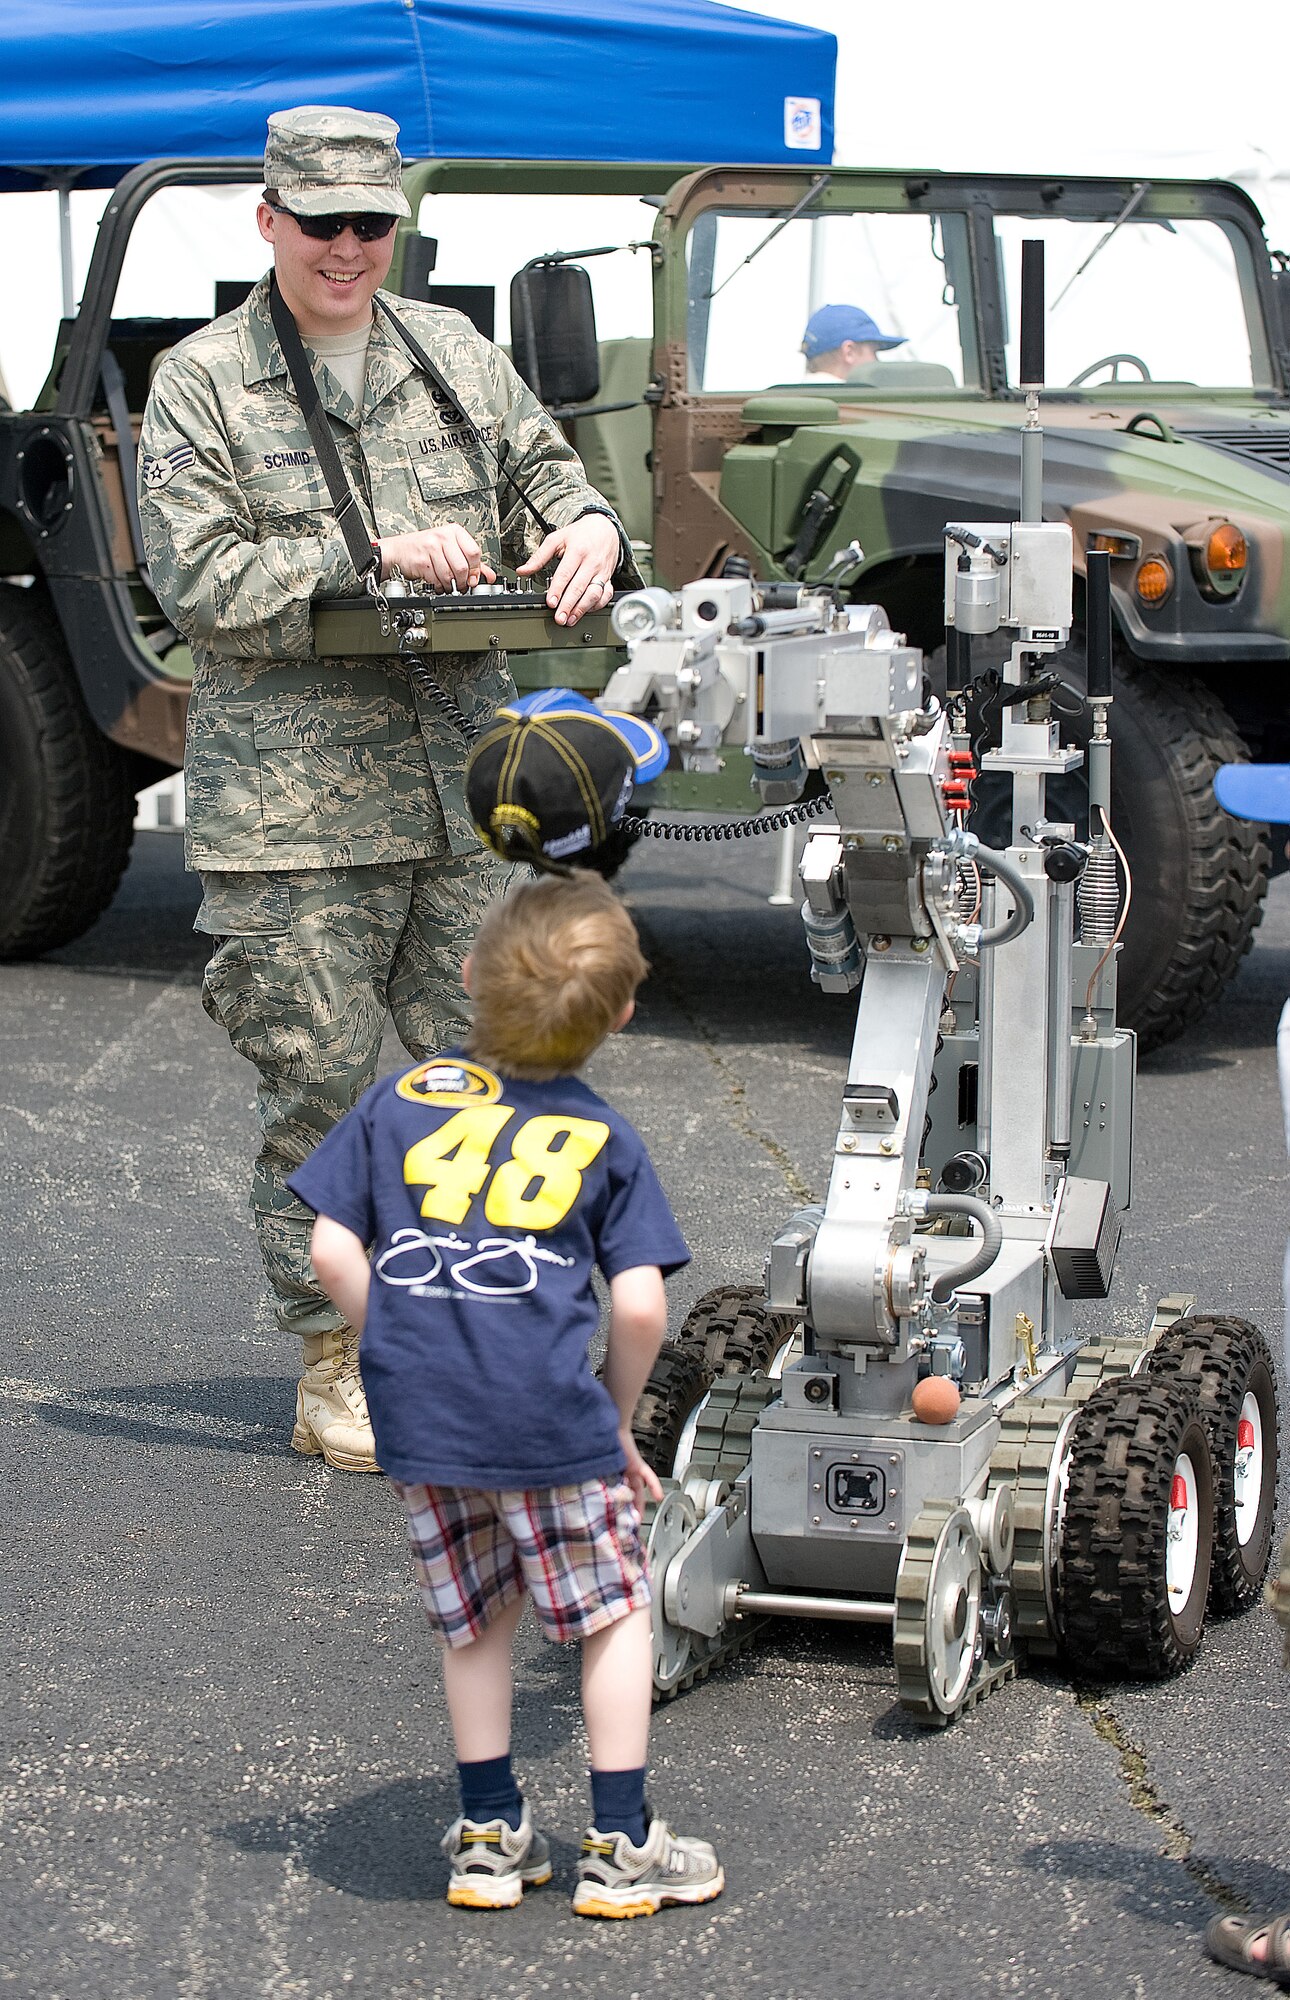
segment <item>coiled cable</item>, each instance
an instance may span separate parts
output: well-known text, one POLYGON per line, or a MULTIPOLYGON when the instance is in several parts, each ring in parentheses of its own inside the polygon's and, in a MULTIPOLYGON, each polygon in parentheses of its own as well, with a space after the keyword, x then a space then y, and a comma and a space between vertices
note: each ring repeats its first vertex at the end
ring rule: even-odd
POLYGON ((629 815, 624 824, 633 839, 648 838, 665 839, 690 843, 730 841, 778 832, 822 816, 832 811, 832 796, 826 791, 812 799, 798 802, 784 808, 736 819, 698 824, 691 821, 665 821, 641 815, 629 815))

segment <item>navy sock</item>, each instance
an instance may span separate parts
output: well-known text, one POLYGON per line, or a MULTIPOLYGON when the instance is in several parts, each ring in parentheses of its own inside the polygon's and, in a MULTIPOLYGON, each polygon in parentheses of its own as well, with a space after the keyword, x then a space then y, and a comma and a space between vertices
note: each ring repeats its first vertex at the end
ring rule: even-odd
POLYGON ((623 1832, 636 1847, 643 1845, 648 1833, 644 1793, 646 1766, 635 1769, 607 1771, 590 1770, 594 1826, 600 1833, 623 1832))
POLYGON ((510 1754, 506 1754, 495 1758, 470 1762, 457 1762, 463 1816, 477 1822, 501 1818, 515 1831, 522 1821, 523 1799, 511 1769, 510 1754))

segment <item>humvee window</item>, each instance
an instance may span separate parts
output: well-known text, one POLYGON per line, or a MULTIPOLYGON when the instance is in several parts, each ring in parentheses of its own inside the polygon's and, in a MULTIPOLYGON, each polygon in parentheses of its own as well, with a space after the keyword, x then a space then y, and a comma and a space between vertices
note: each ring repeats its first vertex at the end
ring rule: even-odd
MULTIPOLYGON (((423 197, 418 210, 418 229, 438 242, 432 286, 483 285, 495 292, 494 339, 503 346, 510 345, 509 290, 511 276, 533 258, 557 250, 573 251, 587 245, 625 245, 650 236, 656 216, 633 195, 576 196, 434 192, 423 197)), ((652 268, 648 252, 625 252, 587 260, 600 341, 605 342, 647 335, 650 329, 652 268)))
POLYGON ((745 210, 735 215, 710 211, 698 218, 689 238, 691 389, 712 392, 748 391, 791 384, 828 390, 843 378, 854 393, 947 391, 974 384, 975 370, 965 356, 964 333, 970 341, 971 302, 966 280, 966 226, 964 217, 874 213, 805 215, 788 223, 747 267, 743 262, 767 235, 768 218, 745 210), (806 323, 815 309, 828 303, 859 307, 881 333, 900 342, 846 368, 842 377, 811 369, 801 349, 806 323))
POLYGON ((268 268, 273 254, 258 232, 255 215, 262 188, 257 185, 161 188, 143 207, 130 235, 113 305, 113 317, 128 318, 157 314, 160 296, 167 316, 208 320, 216 314, 216 280, 258 280, 268 268))
POLYGON ((1213 388, 1246 388, 1267 380, 1260 320, 1256 310, 1248 322, 1239 257, 1248 257, 1244 239, 1233 240, 1218 221, 1128 217, 1110 234, 1114 216, 1101 219, 997 216, 995 221, 1007 314, 1008 381, 1017 382, 1021 251, 1022 239, 1040 237, 1046 245, 1046 372, 1050 386, 1071 385, 1086 372, 1088 389, 1152 382, 1213 388), (1251 355, 1252 344, 1260 360, 1257 370, 1251 355))

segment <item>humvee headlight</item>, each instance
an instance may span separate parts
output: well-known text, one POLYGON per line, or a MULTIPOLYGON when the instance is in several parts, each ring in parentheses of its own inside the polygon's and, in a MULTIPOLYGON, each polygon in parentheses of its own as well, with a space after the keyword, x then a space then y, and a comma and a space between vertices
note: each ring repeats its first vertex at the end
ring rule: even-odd
POLYGON ((1211 517, 1188 530, 1184 537, 1194 578, 1202 595, 1211 600, 1230 599, 1239 591, 1248 566, 1249 550, 1245 534, 1231 521, 1211 517))
POLYGON ((1134 587, 1137 595, 1144 604, 1154 608, 1165 601, 1173 588, 1174 576, 1172 566, 1163 554, 1153 554, 1143 561, 1136 574, 1134 587))
POLYGON ((671 594, 659 588, 647 588, 622 596, 614 606, 611 615, 611 625, 618 637, 627 644, 646 639, 672 623, 674 607, 671 594))
POLYGON ((1248 550, 1245 536, 1233 523, 1226 522, 1216 527, 1209 537, 1206 547, 1206 566, 1213 573, 1244 572, 1248 559, 1248 550))
POLYGON ((1211 591, 1220 596, 1232 596, 1239 588, 1248 563, 1248 546, 1244 535, 1234 523, 1224 522, 1215 528, 1207 539, 1205 550, 1205 566, 1211 591))

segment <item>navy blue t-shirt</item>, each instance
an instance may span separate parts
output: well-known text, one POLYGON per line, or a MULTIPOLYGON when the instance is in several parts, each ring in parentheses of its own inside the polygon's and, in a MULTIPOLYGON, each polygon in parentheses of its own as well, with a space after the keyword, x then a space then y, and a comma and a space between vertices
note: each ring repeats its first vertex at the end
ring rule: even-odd
POLYGON ((505 1079, 452 1050, 372 1088, 287 1182, 307 1206, 350 1229, 372 1250, 372 1277, 360 1361, 380 1466, 399 1481, 486 1489, 551 1487, 621 1473, 617 1407, 591 1370, 587 1349, 600 1320, 591 1271, 597 1263, 607 1280, 638 1265, 676 1270, 690 1257, 638 1134, 574 1075, 539 1083, 505 1079))

